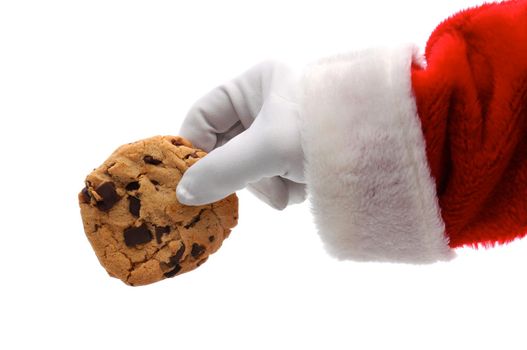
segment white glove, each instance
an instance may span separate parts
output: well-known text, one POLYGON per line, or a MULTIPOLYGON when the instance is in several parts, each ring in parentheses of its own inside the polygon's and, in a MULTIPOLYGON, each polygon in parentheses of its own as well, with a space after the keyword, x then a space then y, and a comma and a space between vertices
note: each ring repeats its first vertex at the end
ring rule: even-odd
POLYGON ((301 144, 299 112, 300 74, 282 63, 269 61, 258 64, 230 82, 216 88, 196 102, 190 110, 181 127, 179 134, 188 139, 197 147, 209 152, 203 159, 196 163, 186 171, 177 188, 177 197, 180 202, 187 205, 200 205, 219 200, 238 190, 246 187, 259 198, 274 208, 281 210, 290 204, 302 202, 306 197, 304 170, 304 158, 301 144))

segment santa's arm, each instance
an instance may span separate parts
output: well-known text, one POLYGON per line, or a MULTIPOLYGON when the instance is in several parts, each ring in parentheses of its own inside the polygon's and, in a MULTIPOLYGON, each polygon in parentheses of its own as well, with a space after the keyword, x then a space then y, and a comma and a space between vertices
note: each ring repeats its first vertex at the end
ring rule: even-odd
POLYGON ((452 258, 452 248, 463 245, 490 245, 506 242, 525 235, 527 226, 527 88, 527 1, 513 1, 497 4, 489 4, 461 12, 442 23, 430 37, 424 57, 414 46, 375 49, 327 58, 310 67, 305 77, 305 92, 302 107, 302 144, 306 158, 306 180, 318 229, 328 251, 337 257, 358 260, 430 262, 452 258))

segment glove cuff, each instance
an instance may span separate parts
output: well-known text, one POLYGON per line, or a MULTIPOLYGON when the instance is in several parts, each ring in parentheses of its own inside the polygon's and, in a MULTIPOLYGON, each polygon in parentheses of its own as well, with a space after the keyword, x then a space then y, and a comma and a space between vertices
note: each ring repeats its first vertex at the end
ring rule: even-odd
POLYGON ((328 252, 339 259, 417 263, 428 263, 452 258, 455 254, 449 247, 437 199, 436 188, 426 158, 425 143, 411 85, 411 65, 419 62, 416 49, 412 44, 395 48, 380 48, 327 58, 309 66, 304 75, 301 105, 301 123, 302 145, 305 156, 305 174, 310 201, 318 231, 328 252))

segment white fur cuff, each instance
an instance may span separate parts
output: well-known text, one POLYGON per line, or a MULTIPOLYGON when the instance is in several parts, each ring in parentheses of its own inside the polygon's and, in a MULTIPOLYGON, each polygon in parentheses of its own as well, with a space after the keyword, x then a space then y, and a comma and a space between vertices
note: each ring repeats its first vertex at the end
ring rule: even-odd
POLYGON ((425 144, 412 91, 410 70, 412 59, 418 60, 415 48, 411 45, 394 49, 375 49, 324 59, 309 67, 304 77, 304 93, 302 103, 302 144, 305 155, 306 181, 317 228, 328 252, 339 259, 424 263, 450 259, 454 255, 444 234, 445 230, 425 153, 425 144))

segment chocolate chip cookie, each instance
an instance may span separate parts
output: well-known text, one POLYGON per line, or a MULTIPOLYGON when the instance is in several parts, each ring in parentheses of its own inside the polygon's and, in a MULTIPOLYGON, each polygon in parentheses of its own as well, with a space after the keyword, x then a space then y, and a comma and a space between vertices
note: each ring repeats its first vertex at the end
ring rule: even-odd
POLYGON ((187 206, 177 202, 176 187, 183 173, 202 157, 206 155, 204 151, 194 148, 188 140, 177 136, 157 136, 121 146, 99 167, 87 176, 84 187, 78 196, 85 233, 89 240, 100 262, 110 275, 120 279, 127 284, 135 286, 148 284, 192 270, 204 263, 212 253, 216 252, 238 222, 238 200, 236 194, 232 194, 224 199, 207 205, 197 206, 187 206))

